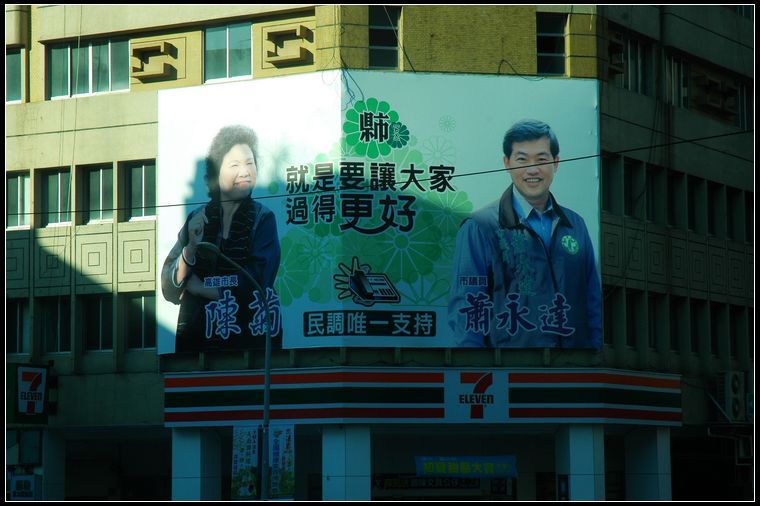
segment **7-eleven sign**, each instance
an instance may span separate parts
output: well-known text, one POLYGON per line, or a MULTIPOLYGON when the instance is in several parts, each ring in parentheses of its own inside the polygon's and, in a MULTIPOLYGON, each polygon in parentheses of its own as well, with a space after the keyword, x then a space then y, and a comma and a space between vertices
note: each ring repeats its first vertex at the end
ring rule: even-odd
POLYGON ((445 380, 446 422, 467 423, 480 422, 489 423, 502 423, 507 421, 507 376, 505 371, 496 369, 482 370, 466 370, 452 370, 446 371, 445 380))
POLYGON ((30 415, 40 414, 44 413, 44 403, 47 369, 38 367, 18 367, 18 412, 30 415))

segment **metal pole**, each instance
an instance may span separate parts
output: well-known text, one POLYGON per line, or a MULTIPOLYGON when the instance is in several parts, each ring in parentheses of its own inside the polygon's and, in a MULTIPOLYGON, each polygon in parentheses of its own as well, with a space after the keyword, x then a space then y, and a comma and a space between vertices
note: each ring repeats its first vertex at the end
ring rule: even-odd
POLYGON ((266 293, 261 286, 245 269, 225 255, 220 250, 215 244, 207 242, 199 242, 197 246, 200 249, 205 249, 209 250, 240 271, 247 279, 251 281, 255 288, 260 294, 265 307, 265 345, 264 368, 264 398, 262 432, 262 445, 261 500, 269 500, 269 491, 268 487, 269 475, 269 434, 270 412, 270 390, 271 368, 270 358, 271 356, 271 328, 269 302, 266 293))

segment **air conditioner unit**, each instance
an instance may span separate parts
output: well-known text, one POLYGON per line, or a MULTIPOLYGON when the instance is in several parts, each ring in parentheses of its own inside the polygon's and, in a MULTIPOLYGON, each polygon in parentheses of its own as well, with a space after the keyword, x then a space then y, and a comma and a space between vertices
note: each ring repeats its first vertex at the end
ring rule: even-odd
POLYGON ((718 400, 725 414, 731 422, 738 422, 746 420, 746 401, 745 374, 741 371, 730 371, 724 373, 719 377, 718 386, 718 400))

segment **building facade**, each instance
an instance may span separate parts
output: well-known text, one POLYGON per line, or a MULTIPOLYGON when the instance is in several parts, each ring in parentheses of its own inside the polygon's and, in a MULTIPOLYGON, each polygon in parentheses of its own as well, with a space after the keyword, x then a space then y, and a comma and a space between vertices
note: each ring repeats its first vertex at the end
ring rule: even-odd
POLYGON ((274 350, 272 357, 272 420, 295 424, 295 498, 300 499, 748 499, 753 497, 754 301, 753 7, 535 6, 152 6, 6 6, 6 492, 53 500, 230 499, 233 427, 260 423, 263 357, 259 351, 157 354, 157 277, 164 259, 158 257, 157 181, 171 170, 159 158, 159 104, 162 91, 209 87, 224 90, 246 81, 333 72, 347 82, 360 73, 383 76, 391 83, 399 74, 502 76, 563 82, 578 78, 598 83, 600 182, 599 268, 603 291, 603 342, 600 350, 329 347, 274 350), (512 458, 517 471, 495 475, 492 467, 512 458), (422 456, 435 459, 417 468, 422 456))

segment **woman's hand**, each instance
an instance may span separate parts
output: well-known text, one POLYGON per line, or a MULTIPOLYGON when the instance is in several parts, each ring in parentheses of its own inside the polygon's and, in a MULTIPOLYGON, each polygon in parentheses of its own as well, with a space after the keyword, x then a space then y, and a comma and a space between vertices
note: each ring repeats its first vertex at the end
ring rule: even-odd
POLYGON ((188 224, 188 235, 189 233, 188 244, 185 246, 184 257, 187 263, 194 264, 195 262, 195 255, 198 243, 202 241, 205 225, 209 222, 205 214, 205 208, 191 218, 188 224))
POLYGON ((197 244, 202 241, 205 224, 209 222, 205 214, 205 207, 188 222, 189 241, 188 245, 194 249, 197 248, 197 244))

